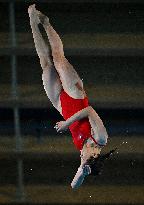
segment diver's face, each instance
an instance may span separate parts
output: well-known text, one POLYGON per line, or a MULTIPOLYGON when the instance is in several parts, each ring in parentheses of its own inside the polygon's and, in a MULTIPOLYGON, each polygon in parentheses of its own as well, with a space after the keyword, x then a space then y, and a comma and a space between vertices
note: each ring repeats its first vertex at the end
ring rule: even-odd
POLYGON ((101 151, 101 147, 100 147, 94 143, 89 144, 89 143, 86 144, 87 150, 87 152, 90 154, 88 155, 95 157, 93 158, 97 158, 101 151))
POLYGON ((82 165, 84 163, 91 157, 97 158, 99 155, 101 151, 101 147, 100 147, 92 141, 89 139, 88 139, 84 145, 82 150, 81 151, 81 161, 82 165))

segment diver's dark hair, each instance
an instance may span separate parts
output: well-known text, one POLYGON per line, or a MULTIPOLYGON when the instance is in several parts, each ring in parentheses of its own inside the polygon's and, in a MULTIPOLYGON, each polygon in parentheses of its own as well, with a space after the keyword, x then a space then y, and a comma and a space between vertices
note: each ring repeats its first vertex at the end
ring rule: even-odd
POLYGON ((103 169, 105 160, 109 158, 116 150, 118 148, 116 148, 107 153, 102 155, 98 155, 98 156, 97 158, 91 157, 87 160, 87 164, 90 166, 91 170, 91 175, 96 176, 96 175, 100 175, 103 169))

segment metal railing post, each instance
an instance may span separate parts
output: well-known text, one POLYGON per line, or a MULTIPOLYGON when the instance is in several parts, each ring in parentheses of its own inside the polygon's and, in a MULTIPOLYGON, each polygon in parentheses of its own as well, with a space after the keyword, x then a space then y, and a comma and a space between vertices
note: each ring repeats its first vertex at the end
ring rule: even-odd
MULTIPOLYGON (((11 84, 12 88, 11 93, 13 99, 14 105, 13 109, 14 117, 14 124, 15 134, 16 146, 16 150, 18 153, 19 154, 22 150, 22 141, 20 127, 20 119, 19 112, 18 97, 17 78, 17 69, 16 71, 17 65, 17 59, 15 54, 12 54, 11 57, 11 64, 12 80, 11 84)), ((24 201, 25 197, 24 191, 23 174, 23 159, 20 157, 18 157, 17 160, 17 176, 18 174, 17 183, 16 200, 20 202, 23 201, 24 201)), ((9 4, 9 14, 10 32, 11 44, 12 48, 15 48, 16 46, 16 40, 15 21, 15 5, 14 1, 11 1, 9 4)))

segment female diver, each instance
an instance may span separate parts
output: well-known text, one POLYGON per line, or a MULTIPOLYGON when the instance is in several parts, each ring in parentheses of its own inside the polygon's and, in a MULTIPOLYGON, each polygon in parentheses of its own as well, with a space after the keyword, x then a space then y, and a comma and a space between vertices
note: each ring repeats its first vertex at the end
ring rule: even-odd
POLYGON ((28 7, 28 11, 30 19, 30 23, 33 35, 36 50, 39 57, 41 66, 43 71, 42 77, 44 88, 49 99, 53 105, 60 113, 63 117, 64 121, 57 122, 55 127, 58 133, 64 131, 69 128, 72 135, 73 141, 77 149, 79 149, 81 153, 81 163, 75 176, 71 184, 71 188, 77 188, 83 183, 85 176, 90 175, 95 175, 99 174, 103 165, 103 161, 110 156, 110 155, 114 150, 104 155, 100 155, 102 148, 107 144, 107 140, 108 136, 105 128, 102 121, 96 112, 89 104, 87 96, 85 91, 83 87, 83 83, 79 76, 73 67, 66 58, 64 54, 63 45, 61 40, 59 36, 53 28, 49 22, 49 18, 36 9, 35 4, 28 7), (43 38, 41 34, 38 25, 40 24, 43 26, 48 37, 49 45, 47 45, 43 38))

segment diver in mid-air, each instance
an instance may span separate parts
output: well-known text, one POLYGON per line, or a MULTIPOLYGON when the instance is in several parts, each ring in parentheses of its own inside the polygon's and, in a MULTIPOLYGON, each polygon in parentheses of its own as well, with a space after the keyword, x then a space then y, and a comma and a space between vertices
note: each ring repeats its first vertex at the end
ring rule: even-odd
POLYGON ((69 128, 76 148, 80 150, 81 163, 75 176, 71 184, 71 188, 77 188, 83 183, 85 176, 90 175, 96 175, 100 173, 103 166, 104 159, 105 160, 115 151, 113 150, 108 153, 104 155, 100 155, 102 148, 107 144, 107 140, 108 136, 107 132, 102 121, 96 112, 89 104, 87 96, 83 86, 83 83, 76 71, 66 58, 64 54, 63 45, 61 40, 59 36, 53 28, 49 22, 49 18, 36 9, 34 5, 30 5, 28 9, 30 19, 30 23, 32 30, 34 41, 37 53, 39 57, 41 66, 43 71, 42 77, 44 88, 49 99, 53 105, 60 113, 63 117, 64 121, 57 122, 55 126, 57 132, 62 132, 69 128), (48 37, 49 45, 45 42, 41 34, 39 29, 38 24, 42 24, 48 37))

